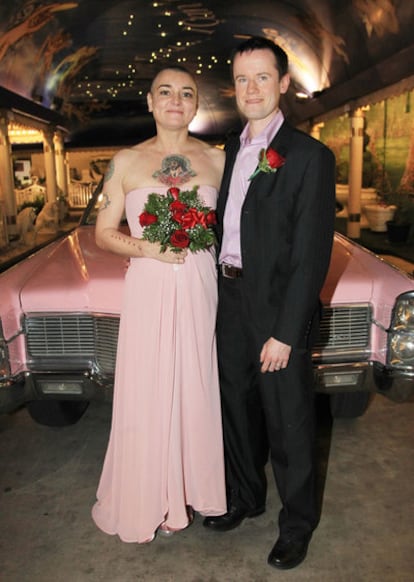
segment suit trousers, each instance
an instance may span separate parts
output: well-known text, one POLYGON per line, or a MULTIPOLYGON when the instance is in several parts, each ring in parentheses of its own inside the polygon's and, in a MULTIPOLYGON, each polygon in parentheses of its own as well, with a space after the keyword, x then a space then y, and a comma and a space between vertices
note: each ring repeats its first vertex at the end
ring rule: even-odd
POLYGON ((299 537, 311 534, 318 521, 318 513, 315 488, 315 420, 312 359, 309 349, 293 349, 286 369, 274 372, 261 373, 259 357, 263 344, 268 338, 255 320, 247 295, 243 278, 231 279, 219 276, 219 297, 217 327, 217 337, 226 465, 226 476, 229 500, 229 504, 254 511, 265 507, 267 487, 265 469, 269 456, 282 506, 279 515, 279 525, 280 535, 299 537))

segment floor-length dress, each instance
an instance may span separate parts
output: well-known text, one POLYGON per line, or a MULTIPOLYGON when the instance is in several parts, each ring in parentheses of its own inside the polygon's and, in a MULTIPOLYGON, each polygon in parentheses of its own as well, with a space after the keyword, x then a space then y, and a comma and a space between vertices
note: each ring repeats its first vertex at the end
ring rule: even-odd
MULTIPOLYGON (((187 505, 205 515, 220 515, 226 512, 221 416, 216 356, 215 329, 217 295, 214 250, 189 253, 183 265, 175 265, 148 258, 132 258, 126 275, 119 335, 111 432, 92 516, 98 527, 108 534, 118 534, 123 541, 141 543, 151 539, 160 524, 165 523, 169 528, 180 530, 188 525, 187 505)), ((164 187, 134 189, 126 195, 126 215, 132 236, 140 237, 142 233, 138 218, 150 192, 165 192, 164 187)), ((218 192, 211 186, 200 186, 199 194, 208 206, 215 207, 218 192)))

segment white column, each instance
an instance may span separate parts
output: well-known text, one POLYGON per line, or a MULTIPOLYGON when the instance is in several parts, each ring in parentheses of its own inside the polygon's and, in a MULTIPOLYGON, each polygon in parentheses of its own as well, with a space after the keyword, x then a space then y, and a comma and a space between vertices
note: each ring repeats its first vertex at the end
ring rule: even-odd
POLYGON ((347 236, 356 239, 360 238, 361 220, 361 193, 363 165, 363 147, 364 125, 364 115, 362 109, 357 109, 351 112, 351 128, 349 173, 348 180, 349 186, 347 236))
POLYGON ((56 167, 54 145, 54 133, 53 129, 49 128, 43 131, 44 135, 43 147, 45 163, 46 191, 46 201, 52 202, 56 200, 57 196, 56 167))
POLYGON ((0 202, 6 218, 6 239, 9 240, 9 235, 16 234, 16 221, 17 209, 14 188, 13 166, 11 145, 8 134, 8 117, 6 111, 0 112, 0 202))
POLYGON ((311 128, 311 136, 318 140, 320 140, 320 130, 324 127, 324 123, 316 123, 318 124, 313 124, 311 128))
POLYGON ((56 171, 57 185, 61 192, 63 197, 67 198, 68 192, 67 172, 65 165, 65 159, 64 144, 62 135, 61 131, 57 131, 54 136, 54 149, 55 155, 56 171))

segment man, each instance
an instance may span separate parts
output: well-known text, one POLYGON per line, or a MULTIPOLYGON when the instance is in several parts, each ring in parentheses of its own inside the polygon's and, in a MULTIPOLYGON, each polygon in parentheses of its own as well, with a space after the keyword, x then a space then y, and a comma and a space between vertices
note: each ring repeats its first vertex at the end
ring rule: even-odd
POLYGON ((228 511, 224 516, 206 518, 203 525, 217 531, 227 531, 240 525, 245 518, 257 516, 265 510, 266 487, 265 466, 269 454, 282 505, 279 517, 279 537, 268 557, 268 564, 281 569, 293 568, 303 561, 318 517, 315 489, 313 383, 311 345, 317 331, 320 307, 319 296, 328 268, 332 244, 335 209, 335 161, 332 152, 321 143, 290 126, 279 109, 280 95, 287 93, 289 82, 287 54, 268 39, 254 37, 241 44, 235 52, 232 63, 237 105, 247 124, 240 137, 229 141, 226 147, 227 157, 217 210, 220 247, 219 262, 219 300, 217 330, 228 492, 228 511))

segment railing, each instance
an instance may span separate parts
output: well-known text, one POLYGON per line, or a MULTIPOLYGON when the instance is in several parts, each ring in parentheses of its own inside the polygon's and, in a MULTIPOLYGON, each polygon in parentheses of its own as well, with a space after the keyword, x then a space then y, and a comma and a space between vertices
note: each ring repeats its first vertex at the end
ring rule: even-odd
MULTIPOLYGON (((69 208, 85 208, 87 205, 97 185, 95 182, 83 182, 71 181, 69 185, 68 200, 67 200, 69 208)), ((38 197, 46 198, 46 188, 38 185, 34 185, 21 189, 15 189, 16 203, 18 208, 23 204, 29 202, 35 202, 38 197)))
POLYGON ((69 185, 69 189, 68 202, 70 208, 86 207, 97 185, 96 183, 92 182, 88 183, 71 181, 69 185))
POLYGON ((35 184, 22 189, 15 189, 16 204, 18 208, 25 202, 34 202, 37 198, 41 197, 45 198, 46 192, 46 188, 39 185, 35 184))

